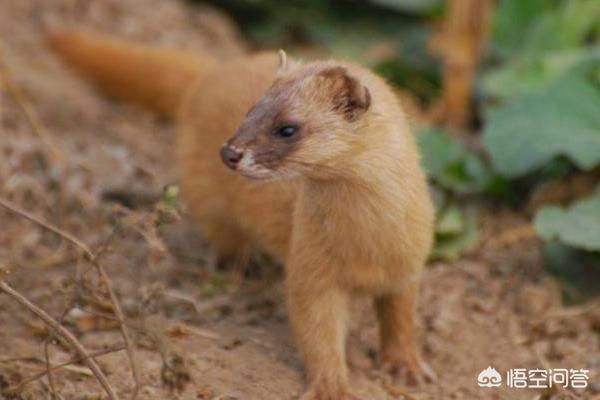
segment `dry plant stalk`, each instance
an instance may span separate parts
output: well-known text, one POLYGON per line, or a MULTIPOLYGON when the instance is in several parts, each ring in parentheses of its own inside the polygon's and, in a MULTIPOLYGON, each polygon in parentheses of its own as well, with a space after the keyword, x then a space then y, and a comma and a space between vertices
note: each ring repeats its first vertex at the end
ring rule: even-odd
POLYGON ((133 344, 126 326, 124 315, 113 288, 111 280, 95 256, 90 260, 97 269, 100 276, 107 288, 114 310, 116 316, 119 322, 120 329, 125 343, 125 347, 134 381, 134 386, 131 398, 135 400, 140 388, 140 382, 139 369, 138 369, 133 348, 133 344))
POLYGON ((494 0, 448 0, 447 13, 444 29, 442 51, 445 62, 443 77, 443 89, 447 125, 454 128, 466 128, 471 118, 471 97, 476 70, 484 52, 488 39, 494 5, 494 0))
MULTIPOLYGON (((48 381, 48 385, 51 393, 52 399, 53 400, 59 399, 57 392, 55 383, 51 368, 50 357, 50 338, 54 338, 53 334, 46 337, 44 344, 44 350, 46 373, 48 381)), ((57 322, 62 325, 62 321, 57 322)))
MULTIPOLYGON (((9 393, 19 393, 24 386, 45 376, 45 375, 49 375, 50 371, 55 371, 66 367, 79 362, 85 361, 86 358, 80 356, 59 364, 51 365, 46 369, 28 378, 23 379, 22 381, 7 389, 6 391, 9 393)), ((121 351, 125 349, 124 347, 116 347, 94 352, 89 354, 89 358, 94 358, 108 354, 117 352, 121 351)))
POLYGON ((12 298, 43 321, 70 344, 84 360, 87 365, 93 373, 104 389, 111 400, 118 400, 117 395, 103 372, 97 363, 82 344, 78 340, 73 334, 40 308, 31 302, 25 297, 8 285, 4 280, 0 280, 0 291, 6 294, 12 298))
POLYGON ((96 269, 100 277, 107 289, 115 315, 119 322, 120 329, 122 334, 134 381, 134 387, 131 399, 136 399, 138 393, 140 388, 140 378, 135 356, 134 347, 127 328, 123 312, 114 290, 112 282, 110 278, 100 263, 96 254, 84 243, 69 233, 53 225, 48 223, 4 199, 0 199, 0 206, 58 235, 79 249, 84 252, 86 258, 96 269))
POLYGON ((0 199, 0 206, 42 227, 43 228, 56 234, 74 245, 84 251, 84 252, 89 259, 93 254, 89 247, 74 236, 44 221, 39 218, 4 199, 0 199))

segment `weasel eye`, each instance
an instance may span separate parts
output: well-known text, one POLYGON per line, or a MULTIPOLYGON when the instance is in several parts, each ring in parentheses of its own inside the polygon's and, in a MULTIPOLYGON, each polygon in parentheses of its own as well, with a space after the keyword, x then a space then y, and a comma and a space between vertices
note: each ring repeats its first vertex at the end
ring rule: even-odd
POLYGON ((294 135, 298 132, 299 128, 296 126, 290 125, 286 125, 279 128, 275 132, 277 136, 285 138, 288 138, 294 135))

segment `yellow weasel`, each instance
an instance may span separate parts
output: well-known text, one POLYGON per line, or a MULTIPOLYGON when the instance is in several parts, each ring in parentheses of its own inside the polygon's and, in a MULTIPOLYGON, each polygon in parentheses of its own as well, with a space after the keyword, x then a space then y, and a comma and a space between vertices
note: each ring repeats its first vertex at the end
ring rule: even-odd
POLYGON ((356 64, 334 61, 303 63, 288 61, 282 53, 269 52, 220 61, 205 55, 150 48, 79 32, 63 32, 50 35, 50 45, 71 65, 109 93, 123 99, 136 102, 177 119, 176 148, 183 198, 219 253, 230 254, 244 246, 255 246, 285 263, 288 316, 307 372, 308 388, 303 400, 335 400, 358 399, 349 389, 345 350, 349 298, 354 293, 372 294, 381 332, 381 359, 385 369, 403 379, 419 382, 427 373, 420 358, 415 333, 415 310, 422 269, 432 246, 433 207, 415 142, 402 110, 390 87, 379 77, 356 64))

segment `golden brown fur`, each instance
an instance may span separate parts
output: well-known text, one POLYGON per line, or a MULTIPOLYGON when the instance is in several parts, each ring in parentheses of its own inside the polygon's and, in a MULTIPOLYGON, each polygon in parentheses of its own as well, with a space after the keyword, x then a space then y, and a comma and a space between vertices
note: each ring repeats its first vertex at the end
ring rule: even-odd
MULTIPOLYGON (((309 388, 303 399, 318 400, 355 399, 348 389, 345 344, 349 297, 358 291, 373 295, 381 329, 381 358, 385 368, 399 377, 418 380, 424 373, 415 337, 414 318, 421 271, 431 247, 433 212, 425 178, 419 166, 419 155, 399 104, 385 81, 359 66, 332 61, 292 66, 279 72, 276 53, 266 53, 222 62, 215 68, 200 69, 195 82, 183 97, 178 114, 177 156, 180 169, 183 195, 195 218, 204 228, 209 238, 221 254, 235 253, 242 246, 252 246, 263 250, 286 263, 287 302, 290 322, 306 367, 309 388), (218 157, 225 141, 229 147, 249 157, 231 165, 244 175, 256 178, 278 178, 271 180, 250 180, 226 168, 218 157), (277 138, 271 131, 282 121, 295 121, 299 133, 293 138, 277 138)), ((98 79, 96 63, 104 65, 99 55, 108 45, 100 40, 85 43, 75 34, 65 34, 55 48, 79 69, 98 79), (82 58, 76 54, 85 54, 85 69, 78 64, 82 58)), ((115 70, 102 69, 102 84, 112 92, 153 107, 162 100, 154 98, 140 98, 157 91, 134 87, 131 94, 115 70)), ((113 57, 124 57, 130 74, 143 72, 135 57, 144 57, 152 51, 110 42, 113 57)), ((178 55, 172 66, 172 74, 203 62, 184 62, 186 56, 178 55)), ((166 71, 170 56, 152 54, 166 71)), ((157 109, 170 110, 171 105, 157 109)))
POLYGON ((188 54, 175 50, 150 48, 146 46, 122 42, 90 33, 65 31, 54 33, 48 37, 48 44, 71 65, 107 93, 118 98, 136 102, 164 115, 172 116, 178 108, 182 96, 193 80, 216 65, 216 61, 209 54, 188 54))

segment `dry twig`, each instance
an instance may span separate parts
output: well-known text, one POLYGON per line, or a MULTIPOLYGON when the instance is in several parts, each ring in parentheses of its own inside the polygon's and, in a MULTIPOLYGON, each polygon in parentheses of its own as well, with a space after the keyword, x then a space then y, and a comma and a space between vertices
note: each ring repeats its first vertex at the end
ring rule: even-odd
POLYGON ((70 344, 84 360, 87 365, 105 390, 111 400, 119 400, 115 392, 102 370, 86 349, 73 334, 45 312, 7 284, 4 280, 0 280, 0 291, 6 294, 15 300, 24 307, 37 316, 70 344))
MULTIPOLYGON (((12 393, 19 393, 24 386, 30 383, 39 379, 48 374, 48 368, 30 377, 25 379, 11 387, 7 389, 7 392, 12 393)), ((50 371, 53 371, 64 368, 73 364, 85 361, 85 357, 77 357, 68 361, 55 365, 51 365, 49 368, 50 371)), ((124 347, 115 347, 95 352, 90 354, 89 357, 93 358, 116 352, 121 351, 125 349, 124 347)))
POLYGON ((133 345, 127 327, 126 327, 124 315, 113 288, 112 282, 101 265, 94 256, 91 261, 96 267, 101 278, 104 282, 108 290, 111 301, 113 305, 115 314, 119 321, 120 329, 124 340, 132 374, 134 381, 134 387, 131 399, 136 398, 140 388, 140 379, 139 372, 135 358, 135 354, 133 349, 133 345))
POLYGON ((45 369, 46 368, 45 372, 48 378, 48 384, 52 398, 53 400, 57 400, 59 398, 57 392, 55 383, 53 375, 51 371, 50 354, 50 341, 53 336, 51 335, 46 338, 44 342, 45 369))
POLYGON ((51 224, 46 222, 6 200, 0 198, 0 206, 56 234, 69 242, 84 252, 87 259, 96 269, 100 277, 107 289, 113 308, 115 314, 120 323, 120 329, 124 340, 132 374, 134 381, 134 386, 132 399, 136 398, 140 388, 140 379, 134 352, 133 348, 133 344, 126 326, 123 312, 114 290, 112 282, 108 275, 100 263, 96 254, 84 243, 69 233, 51 224))
POLYGON ((0 198, 0 206, 42 227, 45 229, 54 233, 71 243, 77 247, 83 250, 87 257, 92 258, 94 255, 87 245, 82 242, 72 235, 44 221, 39 218, 15 205, 4 199, 0 198))
MULTIPOLYGON (((48 384, 53 400, 61 398, 57 391, 52 372, 50 358, 50 345, 55 336, 54 332, 51 331, 49 335, 45 338, 44 343, 44 351, 45 361, 46 373, 48 377, 48 384)), ((63 312, 60 318, 57 322, 62 325, 65 317, 68 313, 70 308, 63 312)))

